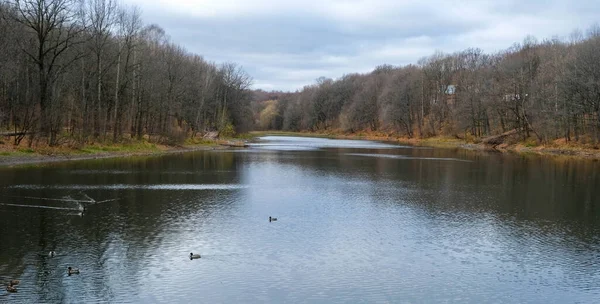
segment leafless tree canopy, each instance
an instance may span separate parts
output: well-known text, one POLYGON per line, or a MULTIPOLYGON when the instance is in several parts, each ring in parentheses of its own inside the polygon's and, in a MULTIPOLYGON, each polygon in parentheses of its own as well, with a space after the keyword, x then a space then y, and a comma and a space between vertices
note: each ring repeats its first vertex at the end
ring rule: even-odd
POLYGON ((539 42, 532 36, 504 51, 494 54, 486 54, 478 49, 469 49, 453 54, 437 53, 422 59, 417 64, 401 67, 379 66, 372 73, 362 75, 354 74, 335 80, 320 78, 312 85, 292 94, 257 92, 253 107, 257 127, 290 130, 312 130, 335 129, 355 132, 368 130, 393 133, 410 137, 425 137, 441 135, 475 139, 513 131, 523 140, 533 140, 544 143, 559 139, 569 141, 575 140, 595 144, 600 143, 600 33, 598 26, 593 26, 585 35, 577 31, 566 41, 556 39, 539 42))
POLYGON ((248 130, 253 127, 250 103, 252 95, 249 89, 252 80, 238 65, 231 63, 215 65, 173 43, 163 29, 154 24, 145 26, 142 22, 138 8, 118 5, 116 0, 0 0, 0 118, 0 130, 9 130, 18 135, 13 139, 16 145, 29 135, 29 144, 42 143, 57 145, 67 142, 77 144, 100 140, 119 141, 129 137, 140 138, 149 136, 154 139, 174 143, 210 130, 232 132, 248 130))
POLYGON ((294 93, 250 91, 251 79, 238 65, 231 63, 215 65, 173 43, 160 25, 143 25, 138 9, 118 5, 116 0, 0 0, 0 129, 14 134, 15 145, 28 136, 28 143, 45 142, 51 145, 107 140, 150 137, 167 142, 176 142, 203 132, 215 130, 230 133, 248 130, 256 126, 266 129, 307 130, 337 129, 351 131, 370 130, 422 137, 441 135, 480 138, 514 131, 522 138, 545 142, 561 140, 600 143, 600 31, 597 25, 584 32, 576 31, 565 40, 554 39, 540 42, 530 37, 506 50, 495 54, 487 54, 476 48, 452 54, 435 53, 413 65, 398 67, 383 64, 368 74, 350 74, 335 80, 320 77, 315 83, 294 93))

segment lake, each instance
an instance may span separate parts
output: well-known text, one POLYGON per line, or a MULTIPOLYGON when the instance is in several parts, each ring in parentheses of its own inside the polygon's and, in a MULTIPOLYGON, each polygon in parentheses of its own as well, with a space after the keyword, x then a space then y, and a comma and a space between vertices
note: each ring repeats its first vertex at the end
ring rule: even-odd
POLYGON ((600 299, 600 163, 594 161, 462 150, 413 147, 380 142, 276 136, 265 136, 245 149, 211 150, 159 156, 55 163, 39 167, 0 168, 0 280, 21 279, 17 294, 0 290, 0 303, 268 303, 593 303, 600 299), (66 275, 68 265, 81 269, 78 275, 66 275), (189 260, 190 252, 201 255, 200 259, 189 260), (47 256, 52 249, 57 256, 47 256))

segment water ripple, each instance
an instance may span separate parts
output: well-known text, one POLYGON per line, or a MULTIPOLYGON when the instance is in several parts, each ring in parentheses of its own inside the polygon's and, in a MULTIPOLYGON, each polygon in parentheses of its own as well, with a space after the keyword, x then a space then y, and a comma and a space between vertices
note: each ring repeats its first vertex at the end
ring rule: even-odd
MULTIPOLYGON (((71 163, 55 168, 32 168, 0 171, 1 194, 11 203, 32 208, 0 206, 0 280, 22 279, 18 294, 0 293, 0 303, 404 303, 595 303, 600 296, 600 231, 597 214, 595 165, 587 162, 585 168, 557 165, 544 172, 539 163, 504 155, 488 158, 448 150, 410 151, 410 156, 394 155, 395 151, 374 148, 352 155, 354 142, 340 148, 314 151, 236 154, 200 152, 189 158, 181 156, 138 161, 71 163), (87 204, 88 195, 95 200, 81 217, 40 207, 78 208, 78 204, 87 204), (437 161, 367 161, 358 157, 407 157, 437 161), (441 163, 436 160, 458 161, 462 158, 475 160, 467 166, 441 163), (81 268, 81 275, 68 276, 65 269, 70 265, 81 268), (223 171, 233 174, 208 175, 198 181, 196 173, 223 171), (135 189, 126 193, 102 191, 113 189, 135 189), (189 260, 189 252, 201 254, 201 259, 189 260), (57 250, 57 257, 48 257, 48 250, 57 250), (278 221, 269 223, 267 216, 276 216, 278 221), (169 174, 156 176, 162 169, 169 174), (586 175, 585 184, 577 177, 586 175)), ((302 139, 300 145, 324 146, 323 142, 302 139)))
POLYGON ((228 190, 245 189, 249 187, 247 185, 233 184, 163 184, 147 185, 121 184, 99 185, 79 185, 74 184, 70 185, 13 185, 6 188, 21 189, 28 189, 32 190, 49 189, 72 190, 123 190, 132 189, 155 190, 228 190))
POLYGON ((446 161, 469 162, 473 162, 469 160, 460 159, 456 158, 448 158, 426 157, 415 157, 403 155, 381 154, 373 154, 353 153, 347 153, 344 155, 357 156, 368 157, 385 158, 403 160, 425 160, 446 161))

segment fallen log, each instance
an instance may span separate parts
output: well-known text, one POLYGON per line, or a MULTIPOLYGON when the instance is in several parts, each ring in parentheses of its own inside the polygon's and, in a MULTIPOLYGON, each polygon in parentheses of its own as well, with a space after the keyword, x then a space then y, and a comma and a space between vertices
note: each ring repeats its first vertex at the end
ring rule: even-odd
POLYGON ((0 132, 0 136, 12 137, 13 136, 22 136, 32 134, 35 132, 20 131, 22 132, 0 132))
POLYGON ((248 147, 248 146, 245 142, 241 141, 221 141, 220 140, 219 145, 231 147, 248 147))
POLYGON ((482 143, 486 145, 499 146, 497 145, 503 144, 506 139, 507 138, 514 135, 520 134, 521 130, 519 129, 515 129, 508 131, 498 135, 488 137, 482 140, 482 143))
POLYGON ((211 131, 213 132, 208 132, 204 134, 203 138, 207 139, 211 139, 214 140, 218 138, 219 136, 219 132, 217 131, 211 131))

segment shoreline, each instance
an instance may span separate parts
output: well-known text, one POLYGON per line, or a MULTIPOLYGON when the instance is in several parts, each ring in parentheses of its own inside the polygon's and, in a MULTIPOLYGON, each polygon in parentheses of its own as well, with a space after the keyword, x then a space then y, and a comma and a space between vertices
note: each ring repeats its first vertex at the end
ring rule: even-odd
POLYGON ((369 140, 390 142, 425 147, 452 149, 460 149, 476 151, 482 151, 498 153, 511 153, 519 155, 536 155, 554 157, 565 157, 575 159, 596 160, 600 160, 600 150, 578 146, 564 146, 560 147, 548 146, 527 146, 521 143, 509 145, 503 144, 495 148, 479 143, 473 143, 460 139, 444 137, 435 137, 423 139, 401 137, 392 135, 377 133, 369 134, 357 133, 317 132, 294 132, 272 131, 254 131, 250 133, 257 137, 269 135, 282 136, 293 136, 316 137, 338 139, 369 140))
MULTIPOLYGON (((310 132, 257 131, 253 131, 248 134, 254 139, 266 135, 284 136, 317 137, 321 138, 381 141, 416 146, 449 149, 458 149, 499 153, 510 153, 518 155, 537 155, 557 158, 561 157, 565 158, 587 160, 600 160, 600 150, 578 147, 548 147, 544 146, 528 147, 522 144, 502 145, 497 148, 493 148, 480 143, 470 143, 461 139, 442 137, 436 137, 423 139, 399 137, 393 135, 377 133, 366 134, 362 133, 310 132)), ((82 153, 76 150, 68 150, 64 152, 45 154, 38 152, 23 154, 16 153, 7 155, 0 154, 0 168, 6 168, 30 165, 40 165, 61 162, 116 158, 123 158, 145 156, 152 156, 199 151, 228 149, 233 146, 224 145, 220 139, 210 143, 195 144, 180 146, 161 146, 138 151, 105 151, 89 153, 82 153)))
POLYGON ((0 168, 7 168, 31 165, 42 165, 52 163, 85 160, 105 159, 114 158, 123 158, 145 156, 153 156, 209 150, 226 149, 227 147, 222 146, 216 145, 205 145, 174 147, 170 147, 163 150, 154 150, 130 152, 105 152, 85 154, 75 154, 71 153, 57 154, 51 154, 47 155, 41 154, 0 156, 0 168))

